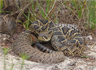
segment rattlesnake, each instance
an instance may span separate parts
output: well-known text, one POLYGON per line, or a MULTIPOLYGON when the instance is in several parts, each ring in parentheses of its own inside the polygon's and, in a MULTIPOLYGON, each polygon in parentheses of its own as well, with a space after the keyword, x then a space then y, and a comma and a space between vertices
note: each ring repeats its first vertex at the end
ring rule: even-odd
POLYGON ((65 58, 63 52, 59 52, 47 53, 42 52, 37 49, 32 47, 31 45, 35 43, 32 38, 32 32, 30 30, 26 30, 26 31, 21 33, 14 42, 13 45, 12 49, 13 49, 14 52, 18 55, 22 55, 22 53, 27 54, 25 55, 30 56, 29 59, 29 60, 37 62, 46 63, 57 63, 63 61, 65 58))
MULTIPOLYGON (((29 59, 37 62, 48 63, 57 63, 63 61, 65 58, 64 54, 65 55, 70 55, 77 56, 82 54, 84 50, 85 47, 84 42, 83 36, 74 29, 71 29, 67 27, 60 27, 56 25, 50 21, 46 20, 39 20, 35 21, 31 24, 30 29, 25 31, 26 32, 21 33, 13 44, 13 50, 15 53, 20 55, 20 54, 24 53, 29 56, 31 57, 29 59), (31 37, 32 34, 36 35, 34 36, 37 42, 44 42, 51 41, 51 43, 53 47, 56 51, 52 51, 51 53, 46 53, 42 52, 42 50, 40 51, 32 47, 31 45, 35 43, 31 37)), ((46 49, 45 48, 46 52, 51 52, 49 51, 46 49)))

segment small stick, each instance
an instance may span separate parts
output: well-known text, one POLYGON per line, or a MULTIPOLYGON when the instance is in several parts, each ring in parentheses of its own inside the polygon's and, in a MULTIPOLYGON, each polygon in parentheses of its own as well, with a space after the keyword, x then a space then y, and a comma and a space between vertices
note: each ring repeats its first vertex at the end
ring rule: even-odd
POLYGON ((31 39, 32 37, 33 42, 37 42, 36 41, 35 37, 31 34, 31 39))
POLYGON ((96 41, 91 48, 88 50, 90 50, 96 45, 96 41))

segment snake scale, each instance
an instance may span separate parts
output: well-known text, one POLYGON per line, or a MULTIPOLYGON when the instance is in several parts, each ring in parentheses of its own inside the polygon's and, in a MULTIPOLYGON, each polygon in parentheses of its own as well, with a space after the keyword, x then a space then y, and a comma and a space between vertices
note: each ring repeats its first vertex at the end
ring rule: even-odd
MULTIPOLYGON (((37 62, 46 63, 57 63, 63 61, 64 61, 65 57, 64 55, 68 55, 77 56, 82 54, 84 50, 85 47, 84 42, 83 36, 77 31, 73 29, 71 29, 67 27, 60 27, 56 25, 50 21, 46 20, 36 20, 38 21, 34 21, 31 25, 29 30, 25 30, 27 31, 21 33, 18 37, 13 44, 13 48, 12 48, 15 53, 20 55, 20 54, 24 53, 29 56, 30 56, 29 59, 30 60, 37 62), (40 42, 44 42, 51 41, 52 47, 57 51, 53 51, 52 53, 46 53, 41 51, 46 50, 46 52, 51 52, 49 51, 47 50, 49 49, 44 49, 44 46, 43 48, 40 52, 39 50, 32 47, 31 45, 35 43, 32 38, 32 34, 36 35, 34 36, 36 40, 36 41, 40 42)), ((41 47, 40 45, 39 47, 41 47)))

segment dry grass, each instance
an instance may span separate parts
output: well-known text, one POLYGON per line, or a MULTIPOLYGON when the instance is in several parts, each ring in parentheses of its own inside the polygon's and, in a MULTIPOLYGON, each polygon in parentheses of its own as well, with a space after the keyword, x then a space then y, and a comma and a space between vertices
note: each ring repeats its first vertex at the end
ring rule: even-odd
POLYGON ((78 26, 81 33, 84 35, 89 34, 85 31, 89 29, 93 30, 96 29, 96 18, 95 18, 96 16, 94 16, 96 13, 95 14, 96 10, 95 12, 96 4, 95 6, 96 1, 91 1, 85 0, 79 1, 81 0, 69 0, 71 1, 65 0, 60 0, 62 1, 56 0, 50 0, 52 1, 46 0, 47 1, 43 0, 31 0, 31 1, 29 0, 25 1, 27 0, 23 1, 21 0, 17 2, 16 0, 16 2, 10 1, 8 2, 5 0, 4 3, 5 6, 4 7, 2 10, 4 12, 0 12, 3 14, 8 14, 14 16, 15 19, 16 17, 16 21, 19 23, 23 23, 23 24, 26 28, 27 29, 28 29, 30 25, 29 23, 31 22, 31 23, 36 20, 39 19, 45 19, 50 20, 55 23, 70 24, 74 24, 78 26), (11 9, 9 8, 12 7, 11 9), (7 13, 6 12, 7 10, 7 13))

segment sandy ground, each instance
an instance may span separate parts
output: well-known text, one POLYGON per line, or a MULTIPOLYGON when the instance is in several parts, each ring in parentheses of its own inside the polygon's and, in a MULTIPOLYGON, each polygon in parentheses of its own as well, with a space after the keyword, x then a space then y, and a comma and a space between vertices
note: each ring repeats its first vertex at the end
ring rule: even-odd
MULTIPOLYGON (((96 70, 96 44, 93 48, 92 46, 93 45, 87 47, 92 47, 91 51, 89 51, 88 55, 89 53, 89 58, 85 58, 73 57, 67 57, 66 55, 66 58, 63 62, 55 64, 49 64, 37 63, 32 61, 24 60, 23 69, 21 69, 22 67, 22 58, 21 58, 17 56, 11 55, 13 54, 8 53, 5 58, 5 65, 4 62, 4 54, 1 48, 0 51, 0 70, 4 70, 4 66, 5 68, 5 70, 96 70)), ((5 40, 4 37, 3 39, 5 40)))

